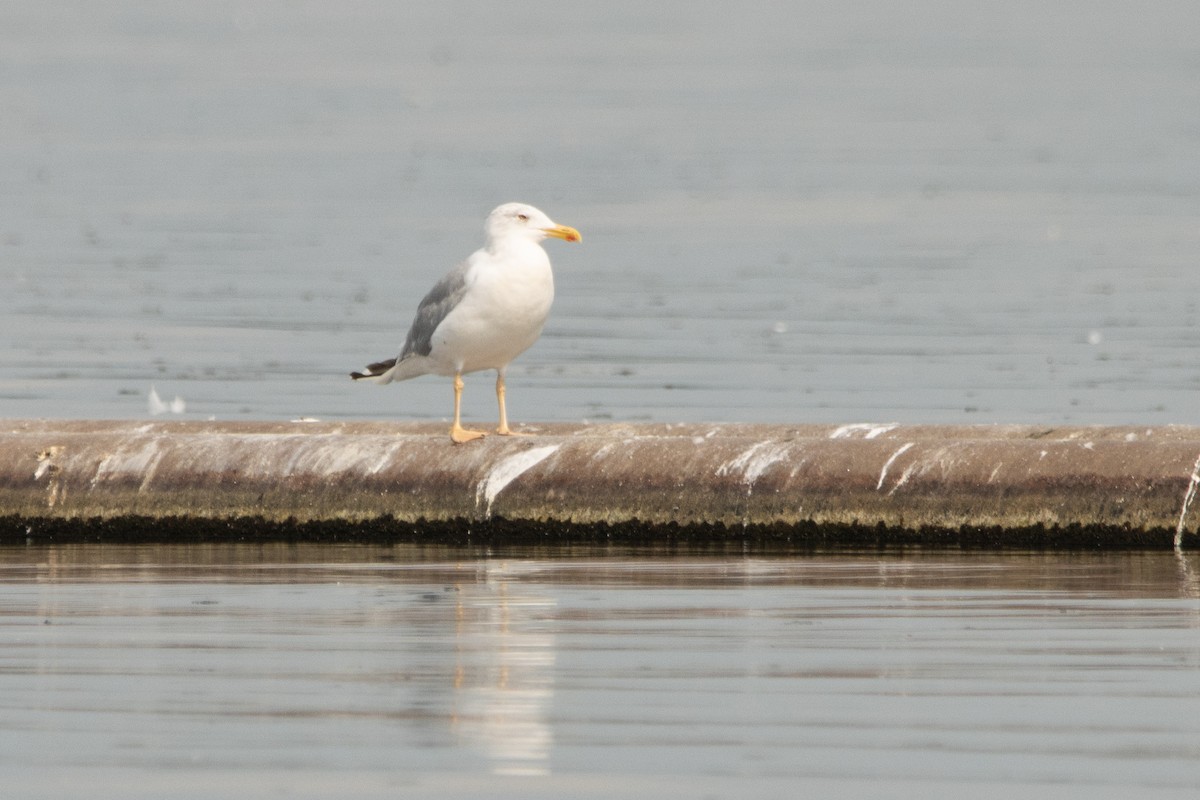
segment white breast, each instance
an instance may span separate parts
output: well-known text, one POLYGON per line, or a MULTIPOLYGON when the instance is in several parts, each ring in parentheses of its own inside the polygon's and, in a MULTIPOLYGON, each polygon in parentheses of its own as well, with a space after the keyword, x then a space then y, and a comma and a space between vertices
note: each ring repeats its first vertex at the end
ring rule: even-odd
POLYGON ((468 289, 462 300, 434 332, 430 357, 445 372, 461 371, 466 372, 503 368, 537 340, 548 317, 554 296, 553 276, 548 257, 539 245, 531 243, 517 252, 498 256, 480 252, 468 275, 468 289))

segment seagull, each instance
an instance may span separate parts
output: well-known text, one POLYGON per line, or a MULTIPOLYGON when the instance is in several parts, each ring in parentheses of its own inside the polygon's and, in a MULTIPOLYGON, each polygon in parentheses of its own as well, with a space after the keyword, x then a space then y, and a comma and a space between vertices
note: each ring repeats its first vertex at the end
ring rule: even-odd
POLYGON ((421 301, 399 356, 368 365, 365 372, 352 372, 350 378, 384 384, 430 374, 454 377, 454 414, 450 434, 452 441, 459 444, 488 435, 482 431, 463 429, 460 414, 464 374, 489 369, 497 370, 496 393, 499 410, 498 435, 516 435, 508 426, 505 403, 505 374, 509 363, 539 339, 555 294, 550 261, 540 242, 549 237, 572 242, 582 241, 577 229, 555 223, 540 209, 521 203, 505 203, 492 211, 485 222, 486 244, 443 277, 421 301))

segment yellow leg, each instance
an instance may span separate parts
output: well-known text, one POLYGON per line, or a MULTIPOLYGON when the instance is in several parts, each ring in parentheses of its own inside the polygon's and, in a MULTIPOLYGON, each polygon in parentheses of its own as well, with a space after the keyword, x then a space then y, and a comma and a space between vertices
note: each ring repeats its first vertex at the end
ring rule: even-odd
POLYGON ((450 433, 452 441, 459 444, 486 436, 485 432, 464 429, 461 425, 461 398, 464 385, 460 373, 456 373, 454 379, 454 390, 455 394, 454 405, 454 418, 450 433))
POLYGON ((497 372, 496 393, 499 410, 499 424, 496 432, 501 435, 514 436, 525 435, 511 430, 508 424, 506 410, 506 388, 503 372, 497 372))

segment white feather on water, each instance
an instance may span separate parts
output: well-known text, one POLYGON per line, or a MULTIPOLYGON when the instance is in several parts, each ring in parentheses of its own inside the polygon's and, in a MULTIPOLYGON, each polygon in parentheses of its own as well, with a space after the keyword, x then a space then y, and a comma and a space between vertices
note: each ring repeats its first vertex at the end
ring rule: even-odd
POLYGON ((176 395, 173 400, 169 402, 163 401, 152 384, 148 397, 148 404, 149 414, 157 416, 165 413, 182 414, 186 411, 186 403, 182 397, 176 395))

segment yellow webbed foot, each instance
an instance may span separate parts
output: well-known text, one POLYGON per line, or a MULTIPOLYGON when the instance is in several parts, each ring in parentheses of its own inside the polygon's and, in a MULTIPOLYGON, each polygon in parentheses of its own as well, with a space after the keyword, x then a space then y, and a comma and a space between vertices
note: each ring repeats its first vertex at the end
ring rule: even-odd
POLYGON ((456 444, 460 444, 485 437, 487 433, 482 431, 478 431, 465 429, 458 425, 453 425, 450 431, 451 440, 456 444))
POLYGON ((533 434, 516 431, 509 428, 507 424, 501 424, 496 430, 496 434, 504 436, 528 436, 533 434))

